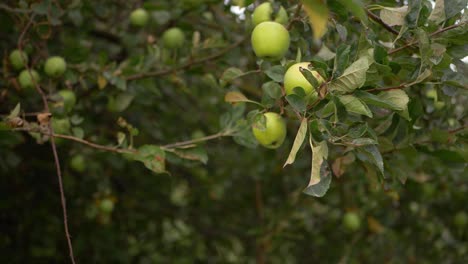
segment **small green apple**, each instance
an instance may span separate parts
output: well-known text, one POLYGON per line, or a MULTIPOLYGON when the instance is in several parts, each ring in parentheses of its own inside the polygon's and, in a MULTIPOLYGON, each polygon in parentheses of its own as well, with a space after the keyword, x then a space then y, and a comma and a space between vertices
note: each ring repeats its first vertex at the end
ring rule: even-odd
POLYGON ((74 155, 70 161, 70 167, 74 170, 78 172, 84 172, 86 168, 86 163, 83 155, 74 155))
POLYGON ((436 101, 435 103, 434 101, 434 106, 436 110, 440 110, 444 108, 445 106, 445 102, 441 101, 436 101))
POLYGON ((289 33, 283 25, 279 23, 275 22, 267 21, 268 22, 263 22, 257 25, 254 29, 251 36, 251 41, 252 47, 257 57, 274 60, 279 60, 284 57, 289 48, 290 42, 290 38, 289 33))
POLYGON ((454 225, 460 228, 464 228, 468 223, 468 215, 464 211, 460 211, 455 215, 454 220, 454 225))
POLYGON ((146 25, 149 19, 149 15, 147 11, 146 10, 142 8, 139 8, 135 10, 130 14, 130 20, 131 24, 135 26, 142 27, 146 25))
POLYGON ((106 198, 102 200, 101 199, 99 206, 102 212, 107 213, 107 214, 112 212, 114 208, 114 203, 111 199, 107 198, 106 198))
POLYGON ((286 25, 288 21, 288 16, 286 10, 281 6, 277 13, 275 17, 271 17, 273 16, 273 12, 274 10, 272 5, 269 1, 259 5, 254 11, 252 15, 252 22, 254 26, 256 26, 261 23, 263 22, 270 21, 274 21, 284 25, 286 25))
POLYGON ((361 224, 361 222, 360 218, 357 213, 353 212, 346 212, 343 218, 343 223, 345 228, 350 231, 356 231, 360 228, 361 224))
POLYGON ((35 83, 39 83, 40 81, 40 77, 37 71, 31 69, 30 72, 26 69, 22 71, 21 72, 18 78, 20 86, 23 88, 27 89, 28 88, 33 88, 35 85, 35 83))
POLYGON ((10 62, 14 69, 19 70, 23 69, 28 62, 28 55, 23 51, 17 49, 13 51, 10 54, 9 58, 10 62))
POLYGON ((254 126, 252 128, 253 133, 258 142, 263 146, 271 149, 275 149, 281 146, 285 139, 287 130, 286 129, 286 124, 282 117, 278 114, 273 112, 268 112, 264 114, 266 123, 265 124, 265 129, 263 130, 254 126))
POLYGON ((70 90, 62 90, 57 93, 63 98, 63 106, 66 112, 70 112, 72 110, 76 103, 76 97, 74 92, 70 90))
POLYGON ((183 32, 180 28, 174 27, 165 31, 162 36, 162 40, 163 44, 166 48, 173 49, 181 48, 184 44, 185 40, 185 36, 183 32))
POLYGON ((71 124, 68 118, 61 118, 63 119, 56 118, 52 118, 52 127, 54 131, 55 134, 69 134, 71 128, 71 124))
MULTIPOLYGON (((301 62, 293 65, 289 67, 284 76, 284 86, 286 94, 289 95, 294 93, 294 88, 299 87, 303 88, 306 95, 311 96, 311 99, 317 99, 317 93, 315 89, 311 83, 306 79, 300 71, 300 68, 308 69, 309 62, 301 62)), ((322 84, 324 81, 323 77, 316 71, 312 70, 308 70, 313 74, 319 84, 322 84)))
POLYGON ((65 61, 62 57, 58 56, 55 56, 48 58, 44 66, 44 70, 47 75, 51 77, 58 77, 62 75, 66 70, 66 66, 67 66, 65 61))

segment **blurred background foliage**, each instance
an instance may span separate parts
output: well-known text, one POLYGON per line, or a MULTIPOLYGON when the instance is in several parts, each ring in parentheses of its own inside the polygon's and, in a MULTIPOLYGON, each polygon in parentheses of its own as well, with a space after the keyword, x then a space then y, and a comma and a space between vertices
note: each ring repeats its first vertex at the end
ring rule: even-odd
MULTIPOLYGON (((300 122, 293 117, 288 120, 288 139, 278 150, 241 146, 228 137, 219 138, 203 143, 197 157, 206 163, 184 159, 167 152, 167 173, 157 175, 124 155, 102 151, 71 141, 58 139, 58 150, 62 167, 69 222, 76 258, 81 263, 468 263, 467 197, 468 189, 466 131, 454 131, 465 124, 467 96, 465 79, 451 85, 425 83, 409 88, 411 122, 385 111, 368 121, 369 127, 383 126, 384 139, 378 138, 387 173, 382 177, 369 165, 346 153, 344 147, 331 148, 329 159, 335 175, 329 191, 322 199, 302 194, 310 175, 310 152, 307 147, 300 151, 294 165, 282 169, 300 122), (343 223, 344 215, 350 212, 356 213, 361 224, 353 231, 343 223)), ((69 68, 60 80, 46 79, 43 84, 51 100, 59 89, 72 89, 78 101, 72 111, 54 110, 54 117, 68 119, 71 125, 62 132, 104 145, 139 146, 147 144, 162 145, 215 134, 223 129, 219 119, 237 107, 224 102, 224 94, 230 89, 238 89, 254 100, 262 100, 262 84, 270 80, 271 75, 250 74, 226 84, 219 80, 227 68, 236 67, 245 72, 258 70, 259 64, 250 47, 252 1, 183 0, 179 1, 48 1, 6 1, 0 3, 0 48, 3 59, 2 76, 0 80, 0 114, 7 115, 19 102, 23 113, 42 112, 41 97, 34 91, 21 89, 15 79, 17 74, 8 66, 8 54, 16 48, 25 28, 30 27, 24 35, 24 49, 29 55, 31 68, 41 69, 48 56, 59 55, 66 59, 69 68), (164 31, 176 26, 183 30, 186 41, 182 49, 170 50, 161 46, 160 39, 164 31), (127 17, 137 7, 144 7, 151 15, 145 27, 131 26, 127 17), (144 78, 126 79, 137 74, 162 71, 186 64, 182 69, 144 78), (221 52, 219 56, 197 64, 192 62, 221 52), (242 4, 249 5, 241 15, 242 4)), ((0 259, 2 263, 64 263, 69 261, 63 226, 55 168, 49 144, 37 144, 37 139, 26 133, 0 130, 0 259)), ((321 41, 314 40, 304 12, 295 17, 298 1, 275 1, 285 6, 291 20, 291 47, 286 57, 294 61, 299 47, 303 61, 316 59, 324 45, 334 53, 342 42, 351 45, 351 57, 356 54, 364 28, 359 19, 347 11, 345 3, 354 1, 326 1, 331 12, 328 31, 321 41)), ((447 57, 435 58, 449 61, 434 66, 434 73, 455 82, 460 75, 466 76, 467 68, 461 59, 466 55, 466 33, 464 39, 446 35, 441 41, 447 44, 447 57), (451 79, 450 63, 456 65, 459 75, 451 79)), ((393 67, 401 67, 397 79, 408 80, 420 60, 407 51, 392 58, 393 67)), ((395 36, 384 30, 381 25, 369 22, 365 36, 374 41, 391 42, 395 36)), ((419 17, 422 27, 432 11, 431 2, 422 0, 419 17)), ((364 1, 366 5, 402 6, 404 1, 364 1)), ((443 25, 450 26, 462 19, 461 7, 443 25)), ((377 76, 379 82, 394 84, 395 76, 386 80, 377 76)), ((424 30, 434 32, 438 26, 430 23, 424 30)), ((408 39, 413 36, 411 32, 401 37, 408 39)), ((257 106, 248 105, 246 110, 254 110, 257 106)))

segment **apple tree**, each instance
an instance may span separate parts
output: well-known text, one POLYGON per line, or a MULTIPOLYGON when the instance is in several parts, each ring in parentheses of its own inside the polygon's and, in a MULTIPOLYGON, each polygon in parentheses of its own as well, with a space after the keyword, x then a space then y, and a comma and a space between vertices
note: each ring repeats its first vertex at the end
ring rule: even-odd
POLYGON ((7 263, 42 262, 139 263, 299 263, 316 261, 325 263, 432 262, 462 263, 468 260, 468 222, 466 200, 468 189, 467 159, 468 17, 467 0, 304 0, 300 1, 206 0, 155 1, 9 0, 0 3, 2 65, 0 83, 0 168, 2 204, 0 247, 7 263))

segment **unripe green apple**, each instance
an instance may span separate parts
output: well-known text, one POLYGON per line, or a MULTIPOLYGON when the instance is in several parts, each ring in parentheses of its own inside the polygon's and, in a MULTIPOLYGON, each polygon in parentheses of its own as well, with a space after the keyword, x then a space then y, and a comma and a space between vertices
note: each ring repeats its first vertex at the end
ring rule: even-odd
POLYGON ((100 209, 105 213, 111 213, 113 211, 114 207, 114 203, 111 199, 107 198, 106 198, 102 200, 101 199, 99 206, 100 209))
POLYGON ((180 28, 174 27, 165 31, 162 36, 162 40, 163 44, 166 48, 173 49, 181 48, 184 44, 185 40, 185 36, 183 32, 180 28))
POLYGON ((72 110, 76 103, 76 97, 74 92, 70 90, 62 90, 57 93, 63 98, 63 106, 66 112, 70 112, 72 110))
POLYGON ((344 215, 343 219, 343 223, 345 228, 350 231, 356 231, 360 228, 361 224, 361 222, 360 218, 357 213, 353 212, 348 212, 344 215))
POLYGON ((54 131, 55 134, 69 134, 71 128, 71 124, 68 118, 59 119, 57 118, 52 118, 52 127, 54 131))
POLYGON ((468 223, 468 217, 467 213, 461 211, 457 213, 454 218, 454 223, 457 227, 461 228, 465 227, 468 223))
POLYGON ((289 33, 284 26, 276 22, 267 21, 261 23, 255 27, 252 33, 251 38, 252 47, 257 57, 274 60, 279 60, 284 57, 289 48, 290 42, 290 38, 289 33))
POLYGON ((70 167, 74 170, 78 172, 84 172, 86 168, 86 165, 85 160, 83 155, 74 155, 70 161, 70 167))
MULTIPOLYGON (((300 62, 302 63, 297 63, 289 67, 284 76, 284 86, 286 94, 289 95, 294 93, 294 88, 299 87, 303 88, 306 95, 310 95, 312 100, 317 98, 317 93, 315 89, 311 83, 306 79, 300 71, 300 68, 308 69, 309 62, 300 62)), ((319 84, 322 84, 324 81, 323 77, 316 71, 312 70, 308 70, 313 74, 319 84)))
POLYGON ((147 11, 146 10, 142 8, 139 8, 135 10, 130 14, 130 20, 131 24, 135 26, 142 27, 146 25, 149 19, 149 15, 147 11))
POLYGON ((13 51, 10 54, 9 58, 10 62, 14 69, 18 70, 23 69, 28 62, 28 58, 27 54, 23 51, 17 49, 13 51))
POLYGON ((269 1, 259 5, 254 11, 252 15, 252 22, 254 26, 256 26, 261 23, 263 22, 270 21, 274 21, 284 25, 286 25, 288 21, 288 16, 286 10, 281 6, 277 13, 275 17, 271 17, 273 16, 273 12, 274 10, 272 5, 269 1))
POLYGON ((21 72, 18 78, 20 86, 23 88, 31 88, 35 86, 35 83, 39 83, 40 81, 40 77, 37 71, 31 69, 30 72, 26 69, 22 71, 21 72))
POLYGON ((54 56, 49 58, 48 58, 44 66, 44 70, 47 75, 51 77, 58 77, 62 75, 66 70, 66 63, 64 59, 62 57, 58 56, 54 56))
POLYGON ((265 129, 263 130, 254 126, 252 128, 253 133, 258 142, 263 146, 271 149, 275 149, 281 146, 285 139, 287 130, 286 129, 286 124, 282 117, 278 114, 273 112, 268 112, 264 114, 266 123, 265 124, 265 129))

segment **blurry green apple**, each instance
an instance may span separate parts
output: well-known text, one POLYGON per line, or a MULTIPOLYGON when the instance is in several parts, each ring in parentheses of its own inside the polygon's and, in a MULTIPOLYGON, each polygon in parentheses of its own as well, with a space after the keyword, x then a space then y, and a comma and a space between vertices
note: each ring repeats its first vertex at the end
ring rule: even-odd
POLYGON ((68 118, 58 119, 60 118, 52 118, 52 127, 54 131, 55 134, 69 134, 71 128, 71 124, 68 118))
POLYGON ((265 129, 263 130, 254 126, 252 128, 253 133, 258 142, 263 146, 271 149, 275 149, 281 146, 285 139, 287 130, 286 129, 286 124, 282 117, 278 114, 273 112, 268 112, 264 114, 266 123, 265 124, 265 129))
POLYGON ((350 231, 356 231, 360 228, 361 224, 361 222, 360 218, 357 213, 353 212, 348 212, 344 215, 343 219, 343 223, 345 228, 350 231))
MULTIPOLYGON (((306 95, 311 96, 311 99, 314 100, 317 98, 317 93, 315 89, 311 83, 306 79, 300 71, 300 68, 308 69, 309 62, 300 62, 302 63, 297 63, 289 67, 284 76, 284 86, 286 94, 289 95, 294 93, 294 88, 299 87, 303 88, 306 95)), ((309 70, 313 75, 316 79, 319 84, 321 84, 325 81, 321 75, 317 71, 309 70)))
POLYGON ((13 51, 10 54, 9 58, 10 62, 14 69, 19 70, 23 69, 28 62, 28 55, 23 51, 17 49, 13 51))
POLYGON ((99 206, 102 212, 107 213, 111 213, 113 211, 114 207, 114 203, 110 198, 106 198, 102 200, 101 199, 99 206))
POLYGON ((454 223, 456 227, 460 228, 464 228, 468 223, 468 215, 464 211, 460 211, 455 215, 454 219, 454 223))
POLYGON ((274 18, 273 16, 273 12, 274 10, 272 5, 269 1, 264 3, 260 4, 254 11, 252 15, 252 22, 254 26, 256 26, 261 23, 264 22, 269 21, 273 21, 281 24, 286 25, 288 21, 288 16, 286 10, 281 6, 274 18))
POLYGON ((18 78, 19 83, 22 88, 30 88, 34 87, 35 83, 38 84, 40 81, 40 77, 37 71, 31 69, 30 72, 26 69, 22 71, 21 72, 18 78))
POLYGON ((289 48, 290 42, 290 38, 289 33, 286 29, 282 24, 275 22, 263 22, 257 25, 254 29, 251 36, 251 41, 252 47, 257 57, 273 60, 278 60, 282 59, 287 52, 289 48))
POLYGON ((49 58, 48 58, 44 66, 44 70, 47 75, 51 77, 58 77, 62 75, 66 70, 66 63, 64 59, 62 57, 58 56, 54 56, 49 58))
POLYGON ((70 167, 74 170, 78 172, 84 172, 86 168, 86 163, 83 155, 74 155, 70 161, 70 167))
POLYGON ((57 93, 63 98, 63 105, 64 109, 67 113, 71 111, 72 110, 76 103, 76 97, 74 92, 70 90, 62 90, 57 93))
POLYGON ((185 40, 185 36, 183 32, 180 28, 174 27, 165 31, 162 36, 162 40, 163 44, 166 48, 173 49, 181 48, 184 44, 185 40))
POLYGON ((130 23, 135 26, 140 27, 142 27, 146 25, 149 19, 149 15, 147 11, 146 10, 142 8, 139 8, 135 10, 130 14, 130 23))

